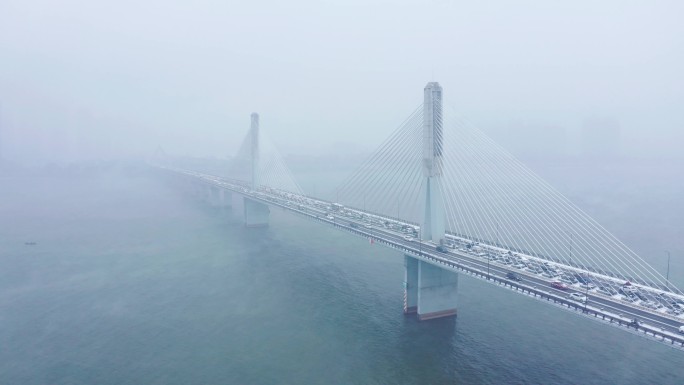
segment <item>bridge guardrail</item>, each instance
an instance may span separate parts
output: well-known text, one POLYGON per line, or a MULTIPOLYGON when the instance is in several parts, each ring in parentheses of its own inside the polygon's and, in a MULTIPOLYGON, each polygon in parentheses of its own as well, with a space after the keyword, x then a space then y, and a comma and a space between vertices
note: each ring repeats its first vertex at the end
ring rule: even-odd
MULTIPOLYGON (((684 349, 684 336, 680 336, 646 324, 636 325, 621 315, 609 313, 588 305, 579 303, 538 288, 508 280, 473 267, 467 266, 456 261, 429 252, 430 249, 424 250, 414 248, 382 238, 375 236, 372 231, 350 227, 329 219, 288 206, 276 201, 269 200, 262 197, 249 194, 237 188, 220 184, 215 181, 203 179, 203 182, 238 193, 269 205, 274 205, 307 218, 330 224, 337 228, 359 236, 371 239, 375 242, 425 260, 430 263, 441 265, 453 270, 468 273, 480 279, 486 280, 541 300, 553 301, 553 303, 561 307, 576 311, 580 311, 586 316, 595 318, 613 325, 634 329, 635 333, 643 332, 645 336, 664 342, 668 342, 673 346, 680 349, 684 349)), ((198 177, 186 174, 185 176, 198 177)))

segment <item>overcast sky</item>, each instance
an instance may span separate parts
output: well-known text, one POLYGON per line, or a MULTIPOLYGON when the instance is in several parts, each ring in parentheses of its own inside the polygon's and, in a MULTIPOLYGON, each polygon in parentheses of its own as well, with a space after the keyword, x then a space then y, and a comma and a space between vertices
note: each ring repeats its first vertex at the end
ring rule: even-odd
POLYGON ((429 80, 439 81, 444 88, 445 102, 517 151, 548 146, 576 152, 589 118, 619 128, 619 151, 626 154, 679 156, 684 123, 684 1, 396 1, 185 1, 1 0, 0 9, 0 139, 5 157, 17 160, 67 160, 149 154, 160 144, 168 153, 222 157, 235 152, 250 123, 250 112, 260 112, 262 126, 285 153, 320 154, 345 148, 374 149, 422 100, 422 89, 429 80))

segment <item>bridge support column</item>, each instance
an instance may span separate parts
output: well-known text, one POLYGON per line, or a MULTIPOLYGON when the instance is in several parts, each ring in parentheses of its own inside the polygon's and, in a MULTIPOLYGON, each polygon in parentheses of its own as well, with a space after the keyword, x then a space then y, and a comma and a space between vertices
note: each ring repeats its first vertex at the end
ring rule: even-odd
POLYGON ((223 208, 227 207, 231 207, 231 196, 232 194, 224 189, 219 189, 219 193, 218 202, 219 206, 223 208))
POLYGON ((206 192, 206 187, 201 183, 197 182, 196 184, 195 182, 195 196, 201 201, 205 200, 206 192))
POLYGON ((244 200, 244 219, 246 227, 259 227, 268 226, 269 221, 269 217, 270 211, 268 206, 264 204, 245 197, 244 200))
POLYGON ((208 205, 213 206, 215 205, 215 193, 214 189, 215 188, 210 185, 206 185, 205 201, 206 201, 208 205))
POLYGON ((419 320, 424 320, 452 316, 456 316, 458 280, 458 273, 421 261, 419 262, 418 283, 418 304, 417 311, 419 320))
POLYGON ((231 193, 230 196, 230 205, 234 212, 237 214, 244 211, 245 201, 244 197, 242 195, 235 193, 231 193))
POLYGON ((404 291, 404 314, 412 314, 417 312, 418 294, 418 268, 419 260, 405 254, 405 268, 404 291))
POLYGON ((416 313, 420 321, 444 317, 455 316, 457 311, 458 277, 457 273, 414 258, 405 254, 405 291, 404 310, 405 314, 416 313))

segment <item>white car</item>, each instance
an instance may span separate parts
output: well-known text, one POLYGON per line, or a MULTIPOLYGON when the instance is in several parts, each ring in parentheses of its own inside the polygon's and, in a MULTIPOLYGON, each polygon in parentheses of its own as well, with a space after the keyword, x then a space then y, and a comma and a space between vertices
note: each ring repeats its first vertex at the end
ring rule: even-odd
POLYGON ((684 325, 682 326, 680 326, 678 330, 680 332, 678 333, 684 334, 684 325))
POLYGON ((584 303, 587 301, 587 297, 585 295, 578 293, 571 293, 568 298, 572 300, 584 303))
POLYGON ((332 215, 328 215, 326 218, 330 220, 334 220, 334 217, 332 215))
POLYGON ((404 240, 408 241, 412 241, 413 239, 414 238, 408 235, 406 235, 402 238, 404 238, 404 240))
POLYGON ((583 289, 592 290, 596 288, 596 287, 597 286, 592 283, 585 283, 587 284, 580 283, 580 287, 583 289))

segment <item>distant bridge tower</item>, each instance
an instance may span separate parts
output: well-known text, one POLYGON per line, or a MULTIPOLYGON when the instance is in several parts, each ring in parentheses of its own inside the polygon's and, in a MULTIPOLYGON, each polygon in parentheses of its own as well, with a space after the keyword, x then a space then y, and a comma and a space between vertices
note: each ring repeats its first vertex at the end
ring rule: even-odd
POLYGON ((251 113, 251 125, 250 129, 251 143, 251 177, 252 189, 256 190, 260 186, 259 163, 259 113, 251 113))
MULTIPOLYGON (((251 125, 249 135, 251 139, 250 153, 251 159, 251 186, 253 190, 258 190, 261 185, 260 162, 259 117, 258 113, 251 113, 251 125)), ((244 217, 245 225, 249 227, 256 227, 267 226, 269 222, 269 217, 270 211, 267 205, 244 196, 244 217)))
POLYGON ((424 214, 421 226, 421 240, 431 240, 436 243, 443 243, 445 236, 445 210, 442 195, 441 179, 443 174, 443 161, 442 154, 443 150, 442 87, 436 82, 429 82, 424 89, 423 154, 424 196, 424 214))

